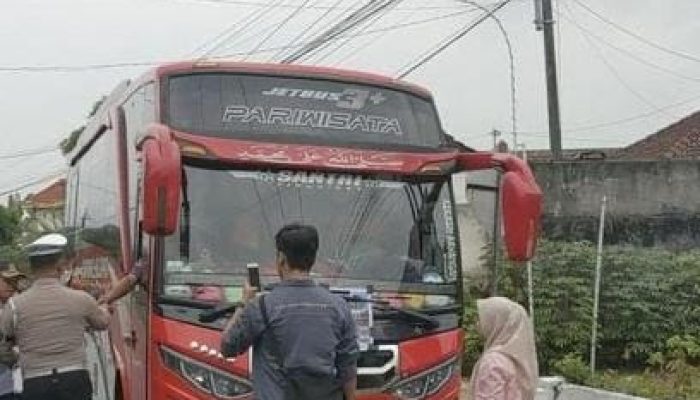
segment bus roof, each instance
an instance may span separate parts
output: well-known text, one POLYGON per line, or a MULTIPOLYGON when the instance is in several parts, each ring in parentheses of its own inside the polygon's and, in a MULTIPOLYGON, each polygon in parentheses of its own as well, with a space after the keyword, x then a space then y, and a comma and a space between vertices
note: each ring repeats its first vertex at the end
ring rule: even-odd
POLYGON ((120 83, 104 101, 98 111, 88 123, 74 148, 67 156, 69 164, 73 164, 105 127, 104 125, 109 119, 108 111, 110 107, 124 100, 131 92, 131 88, 135 88, 144 82, 153 80, 163 76, 193 73, 221 72, 299 77, 336 80, 362 84, 375 85, 403 91, 419 96, 432 101, 432 94, 426 89, 418 85, 375 73, 318 66, 291 64, 239 62, 218 60, 203 60, 201 61, 186 61, 161 64, 149 70, 133 81, 127 80, 120 83))
POLYGON ((225 61, 217 61, 205 60, 203 61, 191 61, 163 64, 155 68, 155 74, 159 76, 189 73, 212 72, 222 72, 256 74, 279 76, 289 76, 348 81, 348 82, 382 86, 408 92, 432 100, 432 95, 428 90, 420 86, 383 75, 373 73, 318 66, 269 63, 256 63, 225 61))

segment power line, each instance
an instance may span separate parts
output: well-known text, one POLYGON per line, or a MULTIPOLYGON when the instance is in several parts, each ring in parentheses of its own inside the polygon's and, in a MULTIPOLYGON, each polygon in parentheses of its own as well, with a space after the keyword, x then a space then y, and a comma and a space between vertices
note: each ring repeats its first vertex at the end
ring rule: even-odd
POLYGON ((629 29, 622 26, 589 7, 589 6, 578 0, 572 0, 578 5, 601 21, 626 34, 649 46, 661 51, 689 61, 700 62, 700 58, 690 54, 681 52, 661 45, 634 32, 629 29))
POLYGON ((131 67, 148 66, 160 63, 156 61, 147 61, 145 62, 129 62, 119 63, 97 64, 75 65, 71 66, 67 65, 62 66, 58 65, 44 66, 0 66, 0 72, 78 72, 82 71, 131 67))
POLYGON ((490 18, 494 20, 504 39, 507 49, 509 61, 511 101, 511 117, 513 141, 513 148, 517 149, 518 145, 517 136, 517 113, 516 90, 516 82, 515 63, 512 43, 508 34, 501 20, 494 13, 490 13, 490 10, 471 0, 458 0, 464 3, 480 9, 485 12, 490 14, 490 18))
POLYGON ((398 78, 401 79, 405 77, 431 60, 455 42, 463 37, 472 30, 482 23, 488 18, 511 1, 512 0, 504 0, 494 7, 490 12, 486 13, 480 17, 474 22, 456 33, 452 37, 447 39, 445 43, 441 44, 434 50, 430 52, 408 67, 402 72, 398 74, 398 78))
POLYGON ((266 36, 244 57, 244 61, 251 55, 257 51, 271 38, 276 34, 287 24, 301 12, 303 11, 303 7, 308 4, 310 0, 304 0, 301 4, 288 15, 282 22, 278 24, 276 28, 266 36))
MULTIPOLYGON (((257 7, 265 7, 266 3, 252 1, 240 0, 190 0, 194 2, 209 3, 227 4, 257 7)), ((433 10, 456 9, 461 7, 458 5, 445 5, 441 6, 407 6, 399 8, 401 10, 433 10)), ((313 6, 306 6, 305 9, 328 10, 350 10, 355 7, 328 6, 320 5, 315 5, 313 6)), ((296 5, 288 4, 278 6, 278 8, 296 8, 296 5)), ((486 7, 497 3, 483 3, 486 7)), ((526 0, 517 0, 521 2, 526 0)))
MULTIPOLYGON (((346 61, 350 59, 358 53, 379 42, 382 38, 386 37, 387 33, 386 31, 374 37, 370 37, 365 43, 364 45, 358 45, 352 50, 333 62, 332 66, 338 66, 346 61)), ((372 25, 381 18, 377 18, 377 19, 369 23, 368 26, 372 25)), ((417 10, 413 10, 410 16, 412 16, 417 12, 417 10)))
MULTIPOLYGON (((288 42, 288 45, 294 45, 312 31, 315 26, 322 21, 325 20, 328 15, 333 12, 334 8, 328 8, 321 16, 314 21, 297 35, 288 42)), ((284 54, 284 50, 280 50, 272 56, 268 61, 272 61, 277 58, 282 56, 284 54)), ((343 0, 336 0, 333 7, 338 7, 343 0)))
MULTIPOLYGON (((366 23, 364 26, 365 29, 371 27, 380 20, 397 5, 403 0, 397 0, 389 3, 383 8, 376 12, 369 20, 365 19, 366 23)), ((344 40, 338 40, 336 46, 324 55, 319 58, 314 62, 320 63, 338 51, 342 48, 349 42, 353 39, 352 38, 348 38, 344 40)), ((355 53, 363 47, 358 47, 349 53, 351 55, 355 53)), ((335 63, 339 63, 348 56, 346 55, 345 57, 335 63)))
MULTIPOLYGON (((666 113, 665 111, 658 108, 658 106, 649 100, 627 82, 618 71, 605 57, 601 50, 593 41, 589 36, 585 35, 583 31, 578 31, 586 41, 589 46, 593 49, 597 57, 606 67, 620 84, 637 99, 652 109, 662 113, 666 113)), ((574 25, 580 27, 580 25, 575 19, 571 9, 565 4, 570 19, 574 25)), ((676 116, 668 114, 670 116, 675 118, 676 116)))
MULTIPOLYGON (((695 82, 700 82, 700 78, 693 77, 682 74, 651 62, 641 57, 626 49, 620 47, 611 43, 579 24, 580 25, 573 25, 578 29, 590 35, 592 38, 606 46, 611 48, 642 64, 654 69, 664 72, 677 78, 695 82)), ((572 22, 570 18, 566 15, 562 13, 562 17, 572 22)))
POLYGON ((59 173, 55 173, 38 178, 7 190, 0 192, 0 196, 4 196, 10 194, 15 193, 19 191, 38 184, 46 181, 52 179, 54 179, 63 175, 64 175, 64 171, 59 173))
POLYGON ((199 57, 199 60, 205 59, 209 55, 216 51, 232 39, 236 40, 240 38, 236 36, 244 31, 249 27, 260 20, 265 14, 276 6, 283 4, 284 0, 270 0, 267 4, 267 8, 261 8, 255 12, 250 14, 247 22, 237 27, 238 22, 233 25, 229 30, 230 31, 223 40, 222 40, 215 46, 211 48, 199 57))
POLYGON ((298 61, 319 50, 327 46, 331 41, 336 40, 339 35, 349 32, 372 15, 379 11, 387 5, 396 0, 373 0, 360 8, 319 35, 312 41, 283 59, 280 63, 287 64, 298 61))
MULTIPOLYGON (((565 132, 580 132, 596 130, 608 128, 621 125, 639 120, 660 114, 667 110, 689 104, 696 101, 700 101, 700 96, 696 96, 682 101, 670 104, 659 108, 660 111, 652 111, 634 115, 629 117, 594 124, 582 125, 569 129, 565 129, 565 132)), ((538 134, 546 134, 546 132, 520 132, 527 135, 538 134)))
MULTIPOLYGON (((69 65, 33 66, 0 66, 0 72, 22 72, 33 73, 56 72, 60 73, 65 72, 78 72, 92 70, 125 68, 141 66, 146 67, 171 62, 174 60, 155 60, 151 61, 132 62, 101 64, 69 65)), ((351 34, 340 34, 335 38, 340 39, 349 37, 356 38, 380 32, 399 30, 441 20, 450 19, 474 12, 470 10, 468 11, 461 11, 433 17, 411 22, 402 23, 351 34)), ((293 49, 313 43, 314 40, 304 42, 291 45, 274 46, 259 50, 256 54, 261 54, 286 50, 293 49)), ((246 50, 214 56, 208 57, 210 59, 223 59, 233 57, 247 55, 246 50)))
POLYGON ((52 146, 50 147, 46 147, 30 150, 22 151, 14 153, 0 155, 0 160, 6 160, 15 159, 40 155, 51 153, 59 150, 57 146, 52 146))
MULTIPOLYGON (((260 10, 250 12, 245 18, 244 18, 230 25, 225 29, 212 38, 206 41, 190 52, 191 55, 194 55, 200 51, 213 44, 223 39, 224 37, 229 38, 230 33, 237 28, 241 21, 247 18, 251 18, 256 13, 260 12, 260 10)), ((211 48, 208 52, 212 52, 211 48)))

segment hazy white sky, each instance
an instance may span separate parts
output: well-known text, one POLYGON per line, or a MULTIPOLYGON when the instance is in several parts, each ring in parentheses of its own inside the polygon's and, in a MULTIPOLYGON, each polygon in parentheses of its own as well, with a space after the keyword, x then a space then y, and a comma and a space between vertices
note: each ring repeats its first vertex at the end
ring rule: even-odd
MULTIPOLYGON (((123 79, 136 77, 149 66, 35 72, 19 71, 15 67, 76 66, 121 63, 151 63, 199 56, 213 47, 212 56, 239 54, 288 44, 311 25, 313 33, 369 0, 3 0, 0 14, 0 130, 3 140, 0 149, 0 193, 61 168, 65 164, 58 152, 8 159, 19 152, 48 149, 83 121, 92 103, 123 79), (251 21, 259 15, 245 30, 224 41, 211 41, 228 28, 251 21), (274 12, 265 8, 270 4, 276 5, 274 12)), ((602 147, 627 145, 700 108, 700 0, 555 0, 560 68, 560 93, 565 147, 602 147), (642 38, 680 55, 654 48, 593 16, 582 4, 642 38)), ((491 147, 491 129, 511 132, 510 75, 505 40, 494 22, 488 20, 407 79, 428 87, 434 93, 446 130, 479 150, 491 147)), ((452 33, 470 22, 480 14, 457 0, 405 0, 392 11, 355 31, 380 31, 337 42, 308 62, 367 70, 392 75, 452 33), (436 19, 391 31, 381 31, 393 25, 436 19)), ((531 148, 548 147, 542 35, 533 28, 533 0, 513 0, 498 13, 511 40, 515 59, 517 127, 519 140, 531 148)), ((280 53, 252 53, 249 60, 278 60, 280 53)), ((481 5, 493 6, 494 0, 479 0, 481 5)))

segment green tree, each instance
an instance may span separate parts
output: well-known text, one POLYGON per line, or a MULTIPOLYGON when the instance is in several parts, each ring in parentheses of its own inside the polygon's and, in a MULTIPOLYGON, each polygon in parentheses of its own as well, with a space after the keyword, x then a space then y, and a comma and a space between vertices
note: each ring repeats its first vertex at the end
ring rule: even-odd
POLYGON ((20 244, 22 233, 22 212, 20 206, 0 206, 0 260, 12 262, 16 264, 20 262, 22 258, 22 250, 20 244))
MULTIPOLYGON (((78 127, 69 133, 68 136, 61 141, 60 146, 62 153, 65 155, 69 153, 74 149, 77 144, 80 137, 86 127, 86 124, 83 124, 78 127)), ((102 96, 101 98, 94 102, 87 116, 88 119, 93 117, 98 111, 106 99, 106 96, 102 96)))

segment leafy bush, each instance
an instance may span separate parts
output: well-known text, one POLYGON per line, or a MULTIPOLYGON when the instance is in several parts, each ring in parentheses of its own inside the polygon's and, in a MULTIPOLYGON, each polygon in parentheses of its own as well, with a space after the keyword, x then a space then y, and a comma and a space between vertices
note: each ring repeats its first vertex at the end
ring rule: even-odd
MULTIPOLYGON (((688 363, 697 363, 700 356, 687 340, 700 337, 700 251, 673 252, 657 248, 638 248, 606 246, 603 257, 598 328, 598 369, 614 368, 642 370, 655 353, 665 353, 667 347, 680 346, 686 350, 688 363), (675 336, 685 338, 666 343, 675 336)), ((539 362, 542 375, 552 373, 555 364, 570 354, 583 355, 581 361, 587 365, 590 346, 596 249, 594 244, 587 242, 559 242, 543 240, 540 244, 533 266, 535 322, 539 362)), ((524 267, 503 262, 500 266, 499 294, 514 299, 527 307, 526 271, 524 267)), ((473 347, 467 346, 467 353, 474 351, 473 347)), ((466 309, 473 308, 473 303, 469 303, 466 309)), ((467 360, 475 356, 467 354, 467 360)), ((471 284, 477 288, 484 285, 471 284)))
POLYGON ((567 379, 567 381, 579 384, 589 384, 591 377, 589 366, 585 363, 580 355, 571 353, 558 360, 553 363, 552 368, 555 373, 562 376, 567 379))
POLYGON ((464 355, 463 354, 462 371, 464 376, 469 376, 472 370, 483 350, 483 340, 478 332, 476 328, 477 317, 476 302, 471 302, 465 307, 464 316, 464 321, 463 325, 465 332, 464 355))
MULTIPOLYGON (((632 374, 613 371, 607 371, 602 374, 598 375, 592 383, 596 386, 607 390, 626 393, 651 399, 666 400, 695 400, 700 398, 700 382, 695 381, 690 386, 684 387, 677 386, 676 381, 668 377, 650 373, 638 373, 632 374)), ((700 376, 700 372, 696 368, 694 377, 700 376)))

